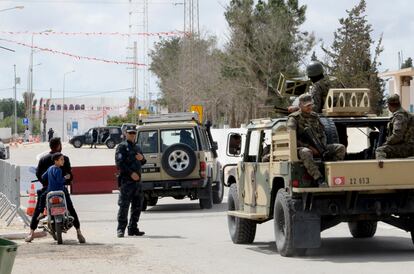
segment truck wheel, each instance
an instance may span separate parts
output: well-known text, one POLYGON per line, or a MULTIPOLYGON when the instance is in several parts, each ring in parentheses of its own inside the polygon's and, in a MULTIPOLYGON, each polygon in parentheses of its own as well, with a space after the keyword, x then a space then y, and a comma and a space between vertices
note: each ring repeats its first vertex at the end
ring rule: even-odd
POLYGON ((278 252, 285 257, 289 257, 295 255, 303 256, 306 252, 306 249, 295 249, 293 245, 293 216, 294 212, 291 198, 284 189, 280 189, 277 194, 275 203, 274 208, 274 226, 275 240, 278 252))
POLYGON ((141 211, 146 211, 147 209, 148 202, 146 197, 144 197, 142 202, 141 211))
POLYGON ((348 222, 348 224, 350 232, 354 238, 370 238, 374 236, 376 232, 377 226, 377 222, 375 221, 356 221, 354 222, 348 222))
POLYGON ((220 182, 222 181, 217 181, 219 182, 216 182, 214 187, 213 188, 213 203, 216 204, 220 204, 222 202, 224 194, 224 185, 220 182))
POLYGON ((414 245, 414 230, 412 231, 411 232, 411 238, 414 245))
POLYGON ((149 197, 148 202, 147 200, 147 205, 151 206, 155 206, 156 205, 158 201, 158 197, 149 197))
POLYGON ((170 146, 165 150, 162 156, 161 160, 161 164, 166 173, 172 177, 177 178, 182 178, 187 176, 192 173, 196 165, 197 160, 196 155, 192 148, 184 144, 178 143, 170 146))
POLYGON ((116 144, 115 144, 114 140, 110 139, 106 141, 106 145, 109 149, 113 149, 114 148, 116 144))
MULTIPOLYGON (((229 215, 227 216, 229 232, 233 243, 238 244, 249 244, 253 242, 255 237, 257 224, 251 220, 241 218, 229 215)), ((228 199, 228 211, 236 211, 240 209, 237 190, 237 185, 233 183, 230 187, 228 199)))
POLYGON ((83 144, 82 143, 80 140, 76 140, 73 142, 73 146, 76 148, 78 148, 82 147, 83 144))
POLYGON ((213 204, 213 198, 211 182, 210 180, 209 183, 207 185, 208 197, 206 198, 200 198, 199 200, 199 204, 201 209, 211 209, 213 204))

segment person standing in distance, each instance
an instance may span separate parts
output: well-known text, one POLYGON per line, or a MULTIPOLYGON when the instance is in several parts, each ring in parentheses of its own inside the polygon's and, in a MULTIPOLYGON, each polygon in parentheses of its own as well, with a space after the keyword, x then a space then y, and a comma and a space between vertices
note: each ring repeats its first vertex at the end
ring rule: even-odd
POLYGON ((50 141, 53 137, 54 133, 54 131, 51 127, 48 131, 48 139, 49 143, 50 141))
POLYGON ((139 230, 138 225, 144 198, 142 189, 141 174, 141 166, 145 164, 146 160, 143 155, 141 148, 136 143, 136 129, 127 129, 126 140, 119 144, 116 150, 115 159, 116 165, 119 171, 118 183, 119 185, 119 196, 118 201, 119 209, 117 218, 118 220, 117 237, 124 237, 125 230, 128 224, 128 236, 141 236, 145 234, 145 232, 139 230), (129 207, 131 207, 131 211, 129 223, 128 222, 128 215, 129 207))

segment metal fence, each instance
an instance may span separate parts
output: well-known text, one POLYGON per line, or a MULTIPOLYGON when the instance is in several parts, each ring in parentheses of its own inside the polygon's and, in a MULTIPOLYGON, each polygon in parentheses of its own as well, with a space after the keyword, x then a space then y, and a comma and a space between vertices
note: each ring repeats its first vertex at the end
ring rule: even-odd
POLYGON ((0 159, 0 191, 9 199, 11 203, 15 204, 16 206, 20 206, 20 166, 14 165, 0 159))
POLYGON ((6 217, 6 222, 8 226, 17 214, 18 214, 27 225, 29 221, 28 218, 25 214, 20 207, 20 166, 14 165, 0 159, 0 218, 6 217))

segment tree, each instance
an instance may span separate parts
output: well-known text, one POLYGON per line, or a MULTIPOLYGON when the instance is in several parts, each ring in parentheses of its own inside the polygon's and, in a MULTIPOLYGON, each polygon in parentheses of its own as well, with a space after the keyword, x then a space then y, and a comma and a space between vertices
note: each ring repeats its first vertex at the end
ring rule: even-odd
POLYGON ((413 66, 413 61, 411 57, 410 57, 408 58, 407 58, 401 66, 401 69, 408 68, 412 68, 413 66))
MULTIPOLYGON (((10 98, 6 98, 8 99, 0 99, 0 111, 4 113, 4 118, 11 116, 14 116, 14 99, 10 98)), ((17 117, 24 117, 25 107, 24 108, 24 103, 18 101, 17 104, 17 117)))
MULTIPOLYGON (((263 114, 258 106, 264 104, 268 96, 277 94, 276 87, 281 72, 291 76, 298 74, 301 60, 307 55, 314 43, 314 35, 298 30, 305 20, 306 5, 300 6, 297 0, 291 0, 287 1, 281 0, 258 1, 256 6, 252 0, 232 0, 226 10, 225 16, 230 28, 230 40, 227 46, 227 57, 223 75, 237 85, 238 97, 249 104, 242 105, 238 104, 237 108, 247 110, 242 112, 246 114, 245 121, 263 114)), ((287 103, 284 99, 279 96, 270 101, 279 106, 287 103)))
POLYGON ((321 48, 327 53, 329 63, 327 65, 331 74, 337 78, 346 88, 360 88, 364 87, 370 89, 370 100, 372 112, 379 114, 382 112, 384 101, 384 81, 378 77, 378 66, 380 65, 378 58, 383 50, 382 45, 382 35, 379 40, 372 52, 371 49, 375 43, 371 37, 372 27, 367 21, 365 13, 366 5, 365 0, 361 0, 357 5, 347 12, 347 17, 339 19, 340 26, 334 34, 334 40, 330 49, 321 48), (372 57, 371 52, 375 55, 372 57))

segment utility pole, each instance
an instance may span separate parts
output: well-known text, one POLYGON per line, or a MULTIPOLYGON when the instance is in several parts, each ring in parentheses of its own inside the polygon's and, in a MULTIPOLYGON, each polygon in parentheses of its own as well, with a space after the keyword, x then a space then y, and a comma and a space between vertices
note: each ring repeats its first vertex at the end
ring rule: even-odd
POLYGON ((14 134, 16 135, 18 134, 17 129, 17 86, 17 82, 20 82, 20 78, 18 79, 17 80, 16 73, 16 66, 14 63, 14 134))
POLYGON ((137 43, 138 42, 134 41, 133 56, 134 60, 133 58, 135 64, 133 70, 133 82, 134 96, 133 123, 136 124, 137 122, 137 112, 139 104, 138 99, 139 92, 138 89, 138 67, 136 64, 138 60, 137 51, 137 43))

